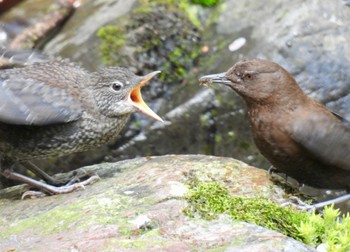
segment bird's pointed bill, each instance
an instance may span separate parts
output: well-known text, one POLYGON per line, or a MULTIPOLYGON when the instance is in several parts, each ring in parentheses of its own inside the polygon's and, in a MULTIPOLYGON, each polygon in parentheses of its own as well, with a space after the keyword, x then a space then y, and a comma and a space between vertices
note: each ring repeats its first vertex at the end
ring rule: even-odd
POLYGON ((130 99, 134 106, 138 108, 141 112, 159 121, 163 122, 163 120, 150 108, 149 107, 144 101, 141 94, 141 88, 149 82, 153 77, 161 72, 162 71, 156 71, 150 73, 143 77, 141 81, 135 88, 131 90, 130 95, 130 99))
POLYGON ((213 83, 224 84, 230 84, 230 82, 226 77, 226 72, 222 72, 224 73, 214 74, 203 76, 199 79, 199 83, 202 85, 207 86, 213 83))

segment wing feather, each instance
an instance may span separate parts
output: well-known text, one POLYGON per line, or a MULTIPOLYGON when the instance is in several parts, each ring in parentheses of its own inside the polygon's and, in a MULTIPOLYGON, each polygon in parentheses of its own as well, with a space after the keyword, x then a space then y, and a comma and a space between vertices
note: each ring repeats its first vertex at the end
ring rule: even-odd
MULTIPOLYGON (((71 80, 63 79, 67 77, 57 78, 59 83, 54 86, 55 77, 52 72, 46 76, 44 72, 39 69, 44 66, 39 64, 37 69, 38 73, 37 79, 32 66, 29 77, 25 68, 5 70, 1 70, 0 75, 0 121, 7 124, 28 125, 46 125, 69 122, 77 120, 81 117, 83 110, 79 101, 76 97, 67 91, 66 85, 62 85, 62 82, 68 84, 71 80)), ((56 67, 55 71, 59 74, 56 67)))
POLYGON ((350 170, 350 127, 346 120, 337 115, 336 117, 330 114, 321 115, 317 113, 310 115, 306 118, 300 118, 293 123, 292 132, 292 138, 298 143, 302 145, 305 149, 324 162, 342 169, 350 170))

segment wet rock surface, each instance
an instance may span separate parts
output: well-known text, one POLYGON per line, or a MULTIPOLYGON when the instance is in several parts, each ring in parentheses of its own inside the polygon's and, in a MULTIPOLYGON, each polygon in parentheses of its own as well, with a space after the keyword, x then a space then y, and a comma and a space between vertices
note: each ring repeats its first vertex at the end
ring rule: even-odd
POLYGON ((283 201, 281 189, 270 182, 264 170, 254 168, 234 159, 198 155, 169 156, 142 158, 98 165, 82 168, 89 172, 94 171, 101 175, 101 180, 83 190, 64 195, 58 195, 44 198, 23 200, 15 199, 5 199, 7 194, 0 190, 0 244, 3 251, 46 251, 48 247, 53 251, 64 251, 68 250, 85 251, 191 251, 214 249, 229 251, 314 251, 313 249, 281 234, 255 225, 231 220, 228 216, 223 215, 211 221, 206 221, 198 217, 192 218, 185 215, 183 211, 187 204, 185 197, 188 187, 189 174, 196 174, 198 181, 208 182, 214 180, 227 184, 233 194, 249 197, 262 196, 277 201, 283 201))

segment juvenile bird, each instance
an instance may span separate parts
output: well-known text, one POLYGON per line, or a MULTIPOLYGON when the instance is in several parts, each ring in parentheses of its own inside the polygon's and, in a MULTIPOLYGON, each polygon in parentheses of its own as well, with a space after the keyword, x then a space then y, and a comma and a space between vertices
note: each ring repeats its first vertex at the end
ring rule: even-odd
POLYGON ((140 111, 159 121, 163 120, 149 108, 142 98, 140 89, 153 77, 160 72, 156 71, 143 76, 137 76, 127 69, 118 67, 109 67, 96 72, 89 72, 74 64, 64 60, 52 60, 54 61, 30 64, 19 68, 0 70, 0 154, 1 162, 0 173, 7 178, 23 182, 52 194, 66 193, 82 186, 82 184, 62 186, 55 186, 60 184, 29 161, 33 159, 55 157, 77 152, 86 151, 107 143, 116 138, 133 112, 140 111), (11 168, 15 165, 21 165, 30 170, 48 183, 43 183, 17 173, 11 168))
POLYGON ((248 116, 254 141, 260 151, 271 163, 275 168, 300 182, 317 188, 338 189, 350 189, 350 124, 338 115, 330 111, 320 103, 305 95, 292 76, 278 64, 265 60, 254 59, 239 62, 224 73, 210 75, 199 78, 201 84, 216 83, 226 85, 239 94, 244 100, 247 106, 248 116))

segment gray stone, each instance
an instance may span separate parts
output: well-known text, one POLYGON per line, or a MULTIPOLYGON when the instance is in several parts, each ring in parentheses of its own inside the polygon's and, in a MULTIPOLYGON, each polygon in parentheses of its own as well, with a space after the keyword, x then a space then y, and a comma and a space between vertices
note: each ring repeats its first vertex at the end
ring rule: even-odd
POLYGON ((101 176, 101 180, 83 190, 64 195, 58 195, 37 199, 20 200, 11 198, 6 199, 4 191, 0 191, 0 245, 6 251, 14 250, 23 251, 54 251, 160 251, 206 251, 211 248, 221 251, 316 251, 311 248, 279 233, 248 223, 233 221, 224 214, 209 222, 198 217, 190 218, 184 214, 183 209, 188 205, 184 197, 188 189, 187 182, 191 173, 202 182, 216 181, 227 182, 231 192, 248 197, 260 196, 283 202, 282 190, 270 182, 264 170, 254 168, 234 159, 199 155, 186 155, 180 156, 170 155, 121 161, 116 163, 108 163, 81 168, 88 172, 96 172, 101 176))

